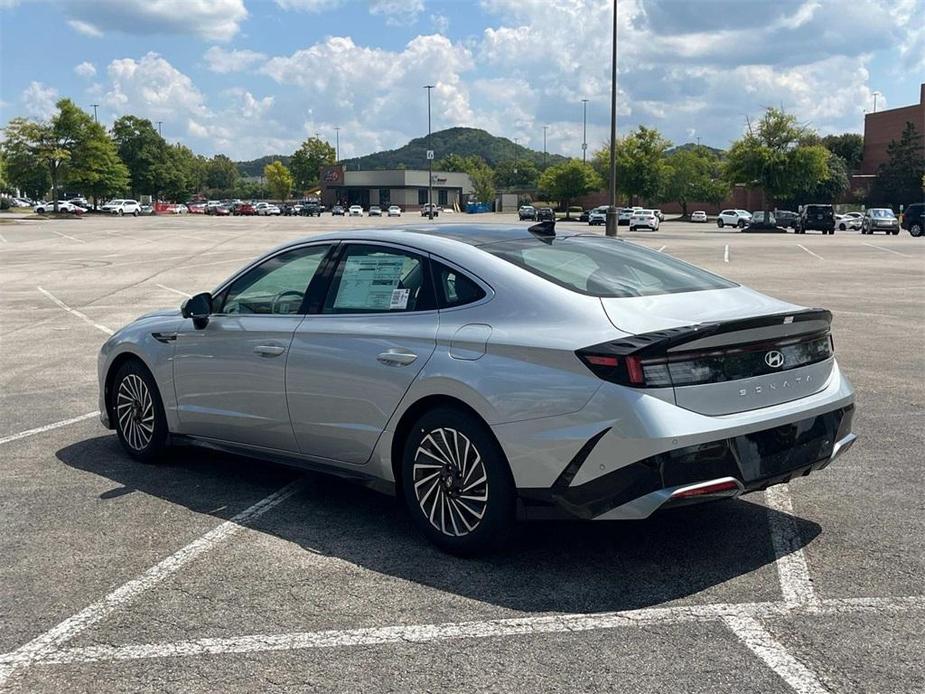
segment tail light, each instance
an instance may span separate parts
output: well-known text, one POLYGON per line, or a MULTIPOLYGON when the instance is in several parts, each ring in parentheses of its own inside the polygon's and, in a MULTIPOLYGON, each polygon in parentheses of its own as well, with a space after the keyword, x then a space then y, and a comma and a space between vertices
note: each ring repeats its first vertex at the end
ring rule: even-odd
POLYGON ((673 352, 662 355, 645 355, 617 353, 617 346, 608 344, 599 345, 576 351, 577 356, 591 371, 604 380, 632 387, 654 388, 688 386, 736 380, 798 368, 825 360, 834 355, 834 342, 830 333, 826 332, 767 342, 738 345, 707 351, 673 352), (767 358, 774 352, 780 353, 782 360, 767 358))

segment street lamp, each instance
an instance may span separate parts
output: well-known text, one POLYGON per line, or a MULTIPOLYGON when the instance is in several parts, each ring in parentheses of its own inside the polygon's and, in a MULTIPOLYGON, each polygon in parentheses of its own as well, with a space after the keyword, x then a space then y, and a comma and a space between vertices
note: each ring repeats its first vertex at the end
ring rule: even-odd
POLYGON ((341 128, 339 127, 335 127, 336 137, 336 163, 339 162, 339 132, 341 128))
POLYGON ((583 136, 582 149, 583 163, 586 163, 587 139, 587 107, 588 99, 582 99, 583 107, 583 136))
POLYGON ((547 132, 548 126, 544 125, 543 128, 543 141, 544 145, 543 149, 544 159, 543 158, 544 164, 544 168, 548 167, 547 166, 547 132))
POLYGON ((98 123, 97 110, 99 104, 91 104, 91 105, 94 110, 94 121, 98 123))
POLYGON ((879 91, 874 91, 872 94, 874 101, 873 108, 873 112, 876 113, 877 111, 877 101, 879 96, 882 96, 882 93, 879 91))
POLYGON ((616 145, 617 125, 616 121, 617 113, 617 35, 618 20, 617 11, 617 0, 614 0, 613 7, 612 62, 611 69, 612 73, 611 96, 610 159, 610 169, 609 204, 606 217, 606 236, 617 236, 618 231, 616 183, 616 145))
POLYGON ((427 154, 429 175, 428 184, 428 217, 431 221, 433 217, 432 185, 433 181, 432 166, 433 168, 433 152, 431 148, 431 91, 436 85, 425 85, 424 87, 427 91, 428 120, 427 154))

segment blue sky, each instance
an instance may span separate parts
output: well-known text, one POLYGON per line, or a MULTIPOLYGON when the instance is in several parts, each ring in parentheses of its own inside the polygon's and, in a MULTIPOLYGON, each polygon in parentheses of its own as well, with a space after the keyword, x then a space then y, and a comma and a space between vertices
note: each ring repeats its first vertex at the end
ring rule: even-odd
MULTIPOLYGON (((437 84, 433 94, 434 129, 460 125, 480 127, 541 150, 546 124, 549 151, 580 157, 583 97, 588 99, 588 148, 597 148, 608 135, 611 2, 603 0, 0 0, 0 124, 17 115, 47 117, 57 97, 68 96, 87 109, 95 102, 105 124, 124 112, 162 121, 163 135, 208 155, 221 151, 238 160, 291 151, 306 137, 316 132, 332 141, 339 126, 342 157, 396 147, 426 132, 425 83, 437 84)), ((925 0, 883 0, 764 2, 752 0, 619 0, 620 132, 641 124, 657 127, 676 143, 697 140, 722 148, 742 133, 746 115, 757 116, 765 105, 782 105, 822 132, 860 131, 876 90, 879 109, 916 102, 925 74, 925 0)))

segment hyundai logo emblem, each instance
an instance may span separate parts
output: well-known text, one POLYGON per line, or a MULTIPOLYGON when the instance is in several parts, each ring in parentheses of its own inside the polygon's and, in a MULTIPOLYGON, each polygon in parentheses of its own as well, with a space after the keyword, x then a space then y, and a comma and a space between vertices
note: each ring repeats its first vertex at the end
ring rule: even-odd
POLYGON ((779 351, 773 350, 766 353, 764 359, 767 365, 772 368, 780 368, 784 363, 784 355, 779 351))

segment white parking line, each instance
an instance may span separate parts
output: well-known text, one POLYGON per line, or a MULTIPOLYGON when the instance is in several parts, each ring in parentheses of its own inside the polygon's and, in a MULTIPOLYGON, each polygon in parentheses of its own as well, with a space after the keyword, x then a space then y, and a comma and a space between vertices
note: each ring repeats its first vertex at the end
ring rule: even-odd
POLYGON ((79 318, 108 335, 114 334, 114 330, 95 322, 83 313, 70 307, 61 301, 51 293, 41 287, 37 286, 36 288, 61 308, 67 312, 79 318))
POLYGON ((753 617, 744 615, 723 616, 724 623, 748 648, 795 691, 799 694, 828 694, 829 690, 824 686, 813 672, 793 656, 753 617))
POLYGON ((658 252, 661 252, 668 246, 664 245, 658 249, 657 248, 658 252))
POLYGON ((17 669, 25 667, 56 652, 66 643, 113 612, 152 588, 197 558, 238 533, 245 524, 258 518, 298 492, 303 486, 303 480, 296 480, 257 502, 229 520, 224 522, 93 604, 12 652, 0 657, 0 690, 17 669))
POLYGON ((164 285, 156 282, 156 286, 165 290, 179 295, 185 297, 189 298, 193 295, 187 293, 164 285))
MULTIPOLYGON (((612 612, 549 615, 478 621, 375 627, 367 628, 204 638, 179 641, 118 646, 110 645, 78 647, 51 652, 33 659, 32 663, 55 664, 135 660, 152 658, 231 654, 380 645, 404 642, 424 643, 460 639, 476 639, 607 630, 625 627, 733 620, 729 628, 750 647, 762 647, 766 653, 774 652, 769 635, 762 637, 747 620, 803 615, 853 614, 867 612, 905 614, 913 610, 925 610, 925 596, 890 598, 854 598, 826 600, 817 605, 788 608, 781 603, 764 602, 739 604, 721 603, 703 605, 644 608, 612 612)), ((17 661, 15 653, 0 655, 0 666, 7 666, 17 661)), ((772 639, 778 651, 787 655, 782 646, 772 639)))
POLYGON ((862 242, 862 244, 875 249, 891 253, 905 257, 912 257, 911 255, 907 254, 888 248, 871 244, 867 242, 862 242))
POLYGON ((98 410, 75 417, 50 424, 45 425, 0 438, 0 445, 45 432, 96 417, 100 414, 98 410))
POLYGON ((724 262, 729 263, 730 261, 730 249, 729 244, 725 244, 724 258, 724 262))
POLYGON ((791 607, 807 604, 818 604, 819 600, 815 592, 797 526, 793 517, 793 510, 789 487, 785 485, 778 485, 765 490, 765 498, 769 509, 768 518, 780 585, 785 604, 791 607))
POLYGON ((49 229, 48 231, 61 237, 69 239, 80 243, 84 243, 86 242, 82 239, 77 238, 57 231, 49 229))
POLYGON ((0 242, 4 243, 8 243, 7 239, 1 234, 0 235, 0 242))
POLYGON ((821 256, 812 251, 801 244, 797 244, 798 248, 799 247, 807 253, 819 259, 820 260, 824 261, 824 258, 821 256))

